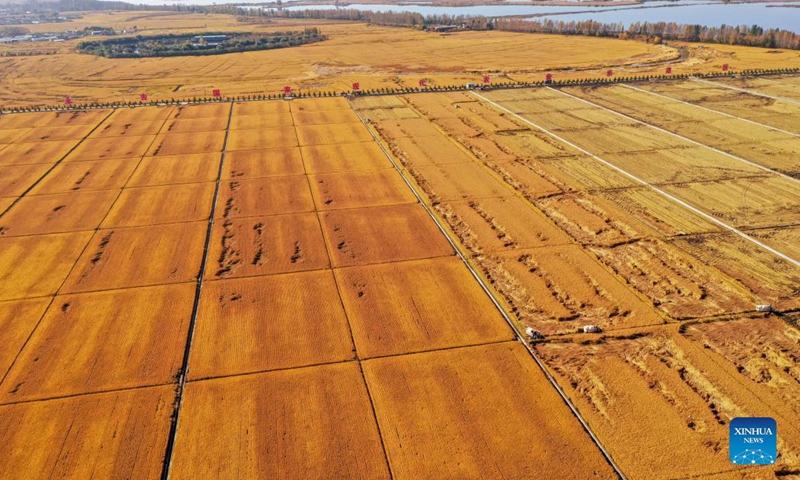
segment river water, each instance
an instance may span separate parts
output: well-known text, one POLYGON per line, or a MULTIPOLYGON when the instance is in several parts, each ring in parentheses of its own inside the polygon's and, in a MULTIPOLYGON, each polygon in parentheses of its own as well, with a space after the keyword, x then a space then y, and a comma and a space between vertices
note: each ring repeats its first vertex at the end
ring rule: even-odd
MULTIPOLYGON (((697 24, 715 27, 723 25, 758 25, 765 28, 777 28, 800 33, 800 7, 800 2, 750 3, 726 3, 703 0, 686 0, 649 2, 639 5, 624 5, 596 7, 581 5, 579 1, 573 6, 524 5, 520 0, 510 0, 508 5, 493 5, 450 7, 427 5, 423 2, 403 5, 383 5, 351 4, 340 8, 377 11, 413 12, 425 15, 468 15, 494 17, 521 15, 544 15, 531 20, 548 19, 566 21, 594 20, 606 23, 621 23, 625 26, 635 22, 674 22, 680 24, 697 24)), ((149 5, 204 5, 227 4, 251 5, 265 2, 262 0, 133 0, 132 3, 141 3, 149 5)), ((336 9, 335 5, 314 5, 310 6, 286 6, 285 10, 324 9, 336 9)), ((291 5, 291 0, 284 0, 284 5, 291 5)))

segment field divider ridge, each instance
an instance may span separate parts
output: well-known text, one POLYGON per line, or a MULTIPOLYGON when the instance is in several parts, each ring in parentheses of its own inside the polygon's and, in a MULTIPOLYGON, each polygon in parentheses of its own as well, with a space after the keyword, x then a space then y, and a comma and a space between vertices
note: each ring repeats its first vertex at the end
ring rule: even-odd
MULTIPOLYGON (((326 254, 328 258, 329 267, 323 270, 329 271, 333 279, 339 303, 347 323, 348 331, 353 349, 353 361, 357 365, 360 377, 363 383, 370 405, 370 409, 380 441, 384 460, 390 480, 394 479, 394 475, 388 455, 388 451, 375 406, 375 402, 364 372, 350 317, 345 305, 341 287, 335 271, 342 267, 334 267, 332 251, 332 247, 322 222, 321 214, 333 211, 365 209, 370 207, 353 207, 345 209, 324 211, 319 210, 316 198, 312 195, 312 200, 314 204, 314 213, 322 236, 326 254)), ((312 173, 309 173, 302 147, 298 146, 305 176, 310 191, 313 191, 311 177, 312 173)), ((292 120, 292 125, 299 142, 299 138, 293 112, 291 112, 292 120)), ((339 174, 347 174, 353 171, 335 172, 339 174)), ((390 170, 390 167, 380 170, 390 170)))
POLYGON ((473 92, 474 95, 501 110, 514 116, 544 133, 585 154, 640 184, 645 186, 658 194, 691 211, 709 221, 737 235, 797 267, 800 267, 800 261, 791 257, 764 243, 750 236, 738 229, 697 208, 683 200, 655 186, 590 152, 521 116, 507 108, 477 93, 473 92))
POLYGON ((229 109, 228 117, 215 186, 208 222, 201 263, 196 284, 195 297, 187 335, 187 339, 176 394, 175 403, 163 464, 161 476, 162 480, 168 480, 176 440, 183 395, 188 376, 188 370, 191 348, 200 305, 204 276, 210 248, 216 211, 227 148, 233 111, 235 103, 231 101, 229 109))
POLYGON ((525 339, 522 333, 480 276, 463 253, 412 183, 405 174, 402 168, 398 165, 370 126, 364 119, 349 99, 347 100, 353 110, 367 129, 375 142, 379 146, 418 201, 454 250, 457 256, 466 267, 515 334, 516 339, 522 344, 562 399, 598 448, 605 459, 613 469, 620 479, 625 480, 627 479, 619 467, 583 418, 578 410, 550 373, 535 351, 525 339))
POLYGON ((0 212, 0 218, 1 218, 16 205, 31 191, 42 181, 73 152, 112 115, 116 112, 117 107, 112 107, 110 112, 101 120, 83 137, 79 139, 77 143, 73 146, 60 158, 54 163, 35 181, 12 202, 4 211, 0 212))
POLYGON ((756 90, 751 90, 711 81, 699 78, 691 78, 691 80, 705 84, 736 91, 752 95, 784 102, 800 105, 800 100, 793 99, 766 94, 756 90))
POLYGON ((603 110, 627 119, 690 143, 710 150, 728 157, 732 159, 769 173, 776 175, 796 183, 800 183, 800 179, 795 178, 769 168, 711 146, 702 143, 641 120, 590 101, 555 88, 547 87, 551 90, 568 97, 586 104, 603 110))
MULTIPOLYGON (((44 296, 42 298, 51 297, 50 302, 43 312, 39 320, 36 324, 15 356, 12 362, 0 378, 0 384, 1 386, 16 363, 20 355, 38 329, 44 319, 46 314, 53 305, 60 292, 75 269, 78 263, 88 248, 93 238, 101 229, 103 223, 122 194, 125 186, 132 176, 134 172, 145 156, 144 153, 139 159, 137 167, 132 170, 125 183, 119 190, 118 194, 109 207, 107 212, 94 229, 57 233, 61 234, 78 233, 82 231, 91 231, 92 234, 77 256, 75 261, 54 294, 44 296)), ((80 141, 66 154, 60 159, 58 163, 62 161, 96 130, 99 126, 107 120, 116 110, 116 108, 105 117, 80 141)), ((35 187, 56 165, 53 165, 29 190, 35 187)), ((156 135, 148 147, 149 150, 157 137, 156 135)), ((14 202, 0 217, 3 215, 17 202, 14 202)), ((159 130, 165 126, 167 119, 162 124, 159 130)), ((118 290, 115 287, 108 290, 118 290)), ((11 238, 20 238, 18 237, 8 237, 11 238)))
POLYGON ((800 134, 757 122, 753 120, 741 117, 717 110, 701 105, 680 99, 668 96, 660 93, 647 90, 627 84, 618 84, 621 86, 639 92, 648 94, 672 101, 681 103, 729 118, 741 121, 781 133, 799 138, 800 138, 800 134))

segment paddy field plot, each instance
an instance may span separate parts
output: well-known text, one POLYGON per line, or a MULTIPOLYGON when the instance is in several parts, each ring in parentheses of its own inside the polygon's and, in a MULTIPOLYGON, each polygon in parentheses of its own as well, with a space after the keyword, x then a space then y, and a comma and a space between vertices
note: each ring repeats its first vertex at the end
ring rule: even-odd
POLYGON ((304 125, 296 127, 297 135, 298 140, 301 146, 324 145, 342 143, 355 143, 372 141, 370 134, 366 131, 361 123, 352 122, 346 123, 326 125, 304 125))
POLYGON ((0 145, 4 146, 13 142, 19 138, 26 134, 32 130, 32 128, 16 128, 15 126, 9 125, 9 128, 0 129, 0 145))
POLYGON ((200 154, 191 154, 170 156, 144 157, 139 164, 135 173, 131 176, 126 185, 128 187, 136 187, 208 182, 215 181, 218 175, 220 157, 219 153, 202 153, 200 154))
POLYGON ((148 156, 185 154, 200 153, 217 153, 222 151, 222 147, 225 139, 225 131, 198 132, 190 133, 165 133, 162 129, 162 133, 157 136, 148 151, 148 156))
POLYGON ((14 140, 20 143, 29 143, 49 141, 70 140, 78 140, 89 134, 94 127, 93 123, 86 125, 56 126, 40 127, 34 128, 14 140))
POLYGON ((244 115, 240 115, 234 114, 231 120, 231 130, 250 130, 270 128, 293 126, 293 119, 291 115, 287 114, 244 115))
POLYGON ((0 196, 19 196, 38 180, 51 167, 47 164, 8 166, 3 167, 3 171, 4 175, 0 181, 0 196))
POLYGON ((59 141, 18 143, 11 144, 2 149, 2 155, 0 155, 0 166, 15 165, 45 164, 50 165, 54 164, 66 155, 78 144, 78 140, 63 140, 59 141))
POLYGON ((236 130, 231 130, 228 141, 227 149, 231 151, 244 150, 256 150, 269 148, 273 149, 278 148, 285 148, 296 147, 298 143, 294 127, 289 126, 281 127, 258 129, 236 130))
POLYGON ((139 136, 101 137, 89 138, 81 142, 70 154, 65 160, 65 162, 74 162, 93 161, 110 159, 131 158, 140 158, 145 155, 148 149, 155 141, 157 137, 154 135, 141 135, 139 136))
MULTIPOLYGON (((313 98, 300 102, 290 102, 289 104, 292 114, 296 119, 298 114, 311 113, 319 113, 321 118, 326 118, 326 115, 336 115, 338 111, 350 111, 351 109, 347 101, 342 98, 313 98)), ((353 121, 359 121, 355 117, 353 121)))
POLYGON ((240 102, 234 103, 232 112, 234 119, 246 116, 263 116, 278 115, 291 120, 290 111, 290 105, 286 102, 277 101, 271 102, 260 101, 262 102, 240 102))
POLYGON ((356 171, 340 173, 308 175, 308 178, 317 209, 321 211, 399 204, 415 203, 416 199, 403 181, 393 169, 384 169, 369 171, 356 171))
POLYGON ((274 148, 258 150, 252 150, 230 151, 226 153, 226 158, 223 168, 222 179, 255 178, 261 177, 291 175, 300 175, 304 174, 303 160, 300 149, 296 147, 289 148, 274 148))
POLYGON ((207 119, 218 117, 228 118, 231 106, 227 101, 223 103, 179 106, 174 108, 170 115, 170 119, 175 120, 207 119))
POLYGON ((349 360, 355 355, 344 311, 338 295, 335 280, 330 270, 236 279, 227 279, 209 283, 204 289, 202 306, 199 314, 189 370, 193 379, 248 373, 349 360), (320 332, 326 332, 321 339, 320 332))
POLYGON ((38 195, 86 191, 119 189, 123 187, 137 167, 140 158, 124 158, 82 162, 65 162, 58 165, 31 190, 31 195, 38 195))
POLYGON ((613 475, 609 467, 577 423, 566 420, 571 414, 520 344, 514 341, 486 346, 471 347, 364 361, 364 373, 371 391, 391 467, 396 479, 457 476, 461 478, 516 477, 535 477, 556 470, 577 478, 606 478, 613 475), (516 462, 520 444, 537 453, 537 462, 516 462), (510 428, 511 425, 526 425, 526 428, 510 428), (493 375, 481 375, 486 370, 492 371, 493 375))
POLYGON ((292 114, 295 124, 299 126, 310 125, 328 125, 358 122, 359 120, 355 113, 350 109, 348 104, 344 103, 344 107, 339 109, 314 111, 301 110, 292 114))
POLYGON ((162 108, 140 108, 118 109, 95 130, 89 137, 143 136, 141 135, 156 135, 163 127, 165 122, 173 111, 173 107, 166 107, 162 108))
POLYGON ((314 211, 314 206, 307 178, 303 175, 273 177, 233 179, 221 183, 218 202, 217 217, 230 219, 263 215, 309 212, 314 211))
POLYGON ((91 236, 91 232, 75 232, 60 234, 27 236, 14 238, 0 238, 0 300, 5 300, 40 297, 54 294, 59 288, 91 236))
POLYGON ((333 265, 337 267, 427 258, 452 255, 453 251, 436 226, 432 223, 424 210, 419 205, 409 204, 378 207, 338 210, 321 213, 320 218, 333 265))
POLYGON ((479 242, 481 252, 490 252, 567 244, 571 242, 571 238, 544 216, 540 210, 527 204, 518 198, 510 197, 488 198, 450 203, 451 211, 479 242))
POLYGON ((99 110, 67 111, 54 112, 54 113, 41 117, 43 121, 36 126, 49 127, 61 126, 65 127, 79 125, 98 125, 111 111, 104 109, 99 110))
POLYGON ((90 138, 98 138, 121 137, 131 136, 134 137, 158 134, 163 128, 165 123, 164 119, 151 119, 140 120, 136 119, 118 118, 113 114, 104 124, 90 134, 90 138))
POLYGON ((118 389, 170 383, 180 368, 194 291, 192 284, 109 291, 56 297, 36 330, 20 353, 0 390, 0 403, 65 396, 118 389))
MULTIPOLYGON (((397 137, 395 141, 396 145, 395 149, 403 152, 404 160, 408 163, 420 167, 435 165, 460 164, 470 163, 470 156, 451 142, 442 141, 440 140, 447 137, 434 130, 429 135, 418 137, 397 137)), ((430 124, 429 128, 434 128, 430 124)))
POLYGON ((38 472, 49 472, 54 476, 65 478, 83 478, 99 475, 107 478, 122 477, 134 479, 156 478, 161 472, 175 395, 173 386, 164 386, 73 397, 43 402, 34 402, 0 406, 0 462, 3 466, 3 473, 38 472))
POLYGON ((175 185, 128 188, 124 189, 103 222, 102 228, 123 227, 197 221, 209 218, 214 195, 214 182, 175 185))
POLYGON ((360 355, 366 357, 393 355, 435 348, 444 348, 493 341, 512 340, 513 332, 504 322, 486 294, 459 260, 453 257, 346 268, 336 271, 339 286, 360 355))
POLYGON ((75 192, 47 195, 38 195, 26 196, 19 201, 15 208, 0 218, 0 236, 4 237, 95 230, 103 220, 119 194, 117 190, 105 190, 101 191, 75 192))
POLYGON ((5 347, 0 353, 0 372, 5 375, 22 347, 36 327, 42 315, 50 303, 49 297, 31 300, 23 300, 0 302, 0 339, 5 347))
POLYGON ((200 267, 206 222, 187 223, 98 230, 94 235, 64 284, 63 292, 71 293, 172 283, 181 283, 196 280, 200 267))
POLYGON ((194 133, 207 132, 222 131, 226 130, 228 121, 228 115, 223 116, 193 119, 174 119, 166 121, 162 127, 161 132, 166 133, 194 133))
POLYGON ((316 174, 323 173, 332 173, 359 170, 377 170, 391 167, 391 163, 387 159, 385 155, 378 145, 371 141, 370 142, 301 147, 302 158, 308 173, 316 174))
POLYGON ((326 366, 312 367, 188 383, 171 476, 180 479, 191 479, 213 470, 223 476, 230 475, 245 478, 327 478, 390 479, 370 401, 358 364, 352 362, 326 366), (253 435, 242 435, 241 431, 252 431, 253 435))
POLYGON ((231 278, 330 268, 325 244, 317 217, 314 213, 306 213, 227 219, 215 224, 211 239, 206 275, 210 278, 231 278))

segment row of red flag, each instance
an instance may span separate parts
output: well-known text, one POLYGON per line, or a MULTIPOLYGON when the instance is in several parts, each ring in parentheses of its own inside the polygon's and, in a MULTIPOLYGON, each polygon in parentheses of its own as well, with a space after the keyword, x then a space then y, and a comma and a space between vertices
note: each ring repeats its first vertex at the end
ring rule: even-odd
MULTIPOLYGON (((221 89, 215 89, 211 91, 214 98, 221 98, 221 89)), ((293 87, 285 86, 283 91, 285 96, 291 95, 293 87)), ((490 84, 491 80, 490 75, 483 75, 483 84, 486 85, 490 84)), ((545 76, 546 83, 550 83, 553 79, 553 74, 548 72, 545 76)), ((140 93, 140 101, 145 102, 148 100, 148 93, 140 93)), ((360 91, 360 82, 356 82, 352 84, 352 89, 355 91, 360 91)), ((427 86, 427 79, 419 79, 419 86, 423 87, 427 86)), ((72 105, 73 101, 69 95, 65 99, 65 105, 72 105)), ((672 74, 673 70, 671 66, 665 68, 665 74, 672 74)), ((726 63, 721 66, 722 71, 729 71, 729 65, 726 63)), ((612 77, 614 73, 612 69, 606 71, 606 77, 612 77)))

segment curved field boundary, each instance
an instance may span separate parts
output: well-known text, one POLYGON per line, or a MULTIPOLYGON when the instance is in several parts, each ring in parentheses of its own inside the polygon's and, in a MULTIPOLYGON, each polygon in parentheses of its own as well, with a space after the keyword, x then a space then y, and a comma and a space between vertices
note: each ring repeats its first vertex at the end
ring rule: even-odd
POLYGON ((375 134, 373 130, 351 103, 351 107, 365 126, 375 142, 381 149, 403 180, 407 184, 419 203, 424 209, 456 253, 458 257, 470 272, 513 331, 516 337, 520 341, 562 399, 599 449, 606 460, 622 480, 628 480, 577 409, 559 385, 520 331, 480 276, 462 253, 458 246, 433 212, 423 199, 413 184, 407 177, 405 173, 375 134))
POLYGON ((800 101, 783 97, 780 97, 763 93, 756 90, 746 89, 710 81, 700 78, 693 77, 691 80, 705 84, 736 91, 752 95, 789 103, 800 105, 800 101))
POLYGON ((471 92, 474 96, 513 116, 523 122, 598 161, 640 184, 647 187, 656 193, 701 216, 705 219, 737 235, 797 267, 800 267, 800 261, 789 256, 771 247, 728 224, 701 210, 634 175, 546 129, 521 116, 497 103, 475 92, 471 92))
POLYGON ((621 84, 621 86, 635 91, 648 94, 672 101, 677 102, 701 109, 709 112, 744 122, 795 137, 800 138, 800 134, 792 132, 768 125, 764 124, 745 118, 740 117, 717 110, 709 108, 705 106, 668 96, 661 93, 650 91, 627 84, 621 84))
POLYGON ((598 108, 629 120, 641 125, 648 127, 682 140, 712 151, 766 172, 779 176, 796 183, 800 183, 800 179, 795 178, 743 158, 691 139, 682 135, 673 132, 633 117, 571 94, 558 89, 550 88, 548 89, 596 108, 598 108))

